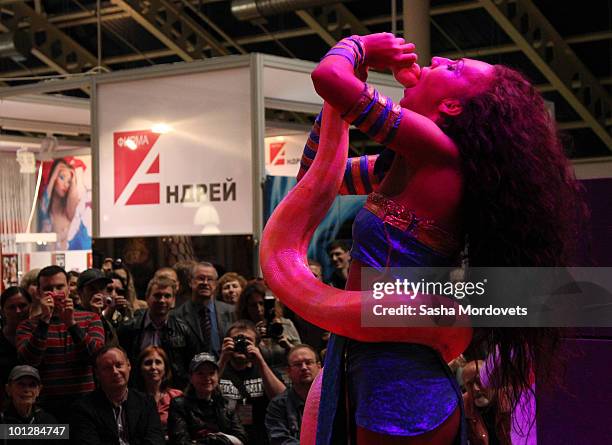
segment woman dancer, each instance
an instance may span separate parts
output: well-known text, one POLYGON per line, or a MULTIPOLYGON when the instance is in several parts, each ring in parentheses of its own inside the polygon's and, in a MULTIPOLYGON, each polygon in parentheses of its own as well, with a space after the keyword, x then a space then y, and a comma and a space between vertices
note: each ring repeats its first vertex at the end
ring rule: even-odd
MULTIPOLYGON (((316 91, 345 119, 394 152, 374 176, 372 163, 362 162, 358 169, 350 169, 344 184, 361 182, 364 189, 372 186, 372 179, 378 179, 377 189, 355 220, 353 258, 346 289, 361 289, 361 267, 453 265, 465 238, 470 266, 554 266, 568 263, 582 207, 579 190, 540 95, 520 74, 506 67, 465 59, 454 61, 434 57, 431 66, 419 70, 413 45, 386 33, 345 39, 332 49, 312 74, 316 91), (407 90, 397 106, 364 83, 368 67, 393 69, 407 90)), ((440 351, 445 359, 465 346, 466 332, 439 329, 436 333, 422 329, 368 329, 360 326, 359 293, 340 293, 310 282, 303 270, 303 249, 329 196, 320 183, 338 191, 342 180, 329 172, 330 167, 345 164, 332 155, 319 159, 335 143, 345 147, 346 128, 338 123, 338 113, 328 108, 322 119, 321 149, 313 168, 292 193, 266 229, 267 242, 262 245, 262 264, 267 282, 284 303, 309 320, 353 340, 335 337, 327 354, 316 440, 321 444, 345 440, 346 434, 355 434, 357 443, 446 444, 466 439, 459 433, 461 404, 456 387, 433 350, 440 351), (283 221, 315 202, 314 215, 293 230, 304 230, 293 237, 282 229, 283 221), (338 391, 340 380, 347 384, 349 420, 347 428, 338 413, 345 405, 338 391), (385 379, 365 378, 385 369, 385 379), (280 276, 294 269, 292 283, 280 276), (343 376, 340 357, 347 356, 343 376)), ((545 357, 547 338, 529 329, 490 329, 478 335, 492 350, 499 349, 499 364, 496 386, 510 388, 509 400, 516 405, 522 391, 529 388, 531 367, 545 357)))

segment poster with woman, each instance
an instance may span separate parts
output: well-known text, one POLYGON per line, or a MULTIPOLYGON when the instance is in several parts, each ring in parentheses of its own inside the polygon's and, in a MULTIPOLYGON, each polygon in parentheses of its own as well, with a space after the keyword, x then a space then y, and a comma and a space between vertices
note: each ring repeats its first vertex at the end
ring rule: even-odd
POLYGON ((2 279, 2 290, 4 290, 11 286, 14 286, 18 284, 18 258, 17 254, 2 254, 2 269, 1 273, 2 279))
POLYGON ((43 170, 42 181, 39 196, 38 219, 38 231, 43 232, 55 232, 57 236, 57 243, 53 246, 48 246, 50 250, 91 250, 92 218, 91 201, 92 195, 91 156, 68 156, 43 163, 43 170))

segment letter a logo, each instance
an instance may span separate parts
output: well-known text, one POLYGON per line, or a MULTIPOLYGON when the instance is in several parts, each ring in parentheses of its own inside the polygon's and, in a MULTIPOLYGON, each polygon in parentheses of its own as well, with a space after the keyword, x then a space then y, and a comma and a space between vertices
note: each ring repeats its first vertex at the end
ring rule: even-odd
POLYGON ((160 171, 159 158, 159 149, 153 147, 160 135, 149 130, 136 131, 114 132, 114 202, 118 205, 137 205, 160 204, 160 188, 159 175, 160 171))
POLYGON ((271 142, 270 145, 270 164, 274 166, 275 165, 285 165, 285 154, 286 156, 285 142, 271 142))

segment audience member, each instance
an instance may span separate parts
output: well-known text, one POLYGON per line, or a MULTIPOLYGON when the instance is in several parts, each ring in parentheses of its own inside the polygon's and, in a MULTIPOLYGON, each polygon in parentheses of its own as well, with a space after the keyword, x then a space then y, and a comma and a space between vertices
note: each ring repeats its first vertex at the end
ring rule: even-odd
POLYGON ((217 295, 217 299, 233 305, 236 304, 241 293, 247 284, 246 279, 242 276, 233 272, 227 272, 219 279, 217 287, 218 292, 217 295))
POLYGON ((163 277, 172 280, 176 283, 176 288, 175 299, 172 308, 174 308, 176 304, 176 296, 181 292, 180 285, 177 272, 173 268, 169 267, 163 267, 156 270, 153 278, 158 278, 163 277))
POLYGON ((480 381, 479 371, 484 365, 484 361, 471 361, 464 366, 462 373, 463 384, 466 390, 463 396, 465 415, 468 428, 468 438, 470 445, 511 445, 510 434, 510 427, 511 417, 509 403, 507 412, 500 412, 495 399, 496 395, 494 389, 485 389, 480 381))
POLYGON ((169 363, 167 354, 161 347, 155 346, 147 346, 141 353, 138 359, 139 382, 138 386, 141 390, 150 395, 154 398, 164 434, 167 440, 167 428, 169 407, 172 399, 183 395, 182 390, 170 388, 170 383, 172 380, 171 364, 169 363))
POLYGON ((310 345, 301 344, 292 348, 288 355, 289 369, 289 374, 292 386, 271 401, 267 408, 265 423, 271 445, 299 445, 302 418, 307 395, 312 383, 321 370, 321 364, 314 349, 310 345))
POLYGON ((105 345, 118 345, 118 340, 116 332, 113 326, 102 314, 106 304, 105 300, 109 297, 106 290, 107 285, 111 284, 112 280, 105 275, 101 270, 92 268, 86 270, 80 274, 77 284, 77 291, 80 297, 83 309, 87 311, 93 312, 99 316, 104 329, 105 345))
POLYGON ((31 298, 25 289, 15 286, 10 286, 0 295, 0 312, 3 322, 2 328, 0 331, 0 407, 4 399, 5 384, 7 383, 9 373, 13 367, 17 364, 16 333, 18 324, 28 317, 31 298))
POLYGON ((347 243, 339 240, 335 240, 329 245, 328 252, 329 258, 334 269, 330 278, 330 282, 334 287, 344 289, 346 284, 350 262, 350 249, 347 243))
POLYGON ((286 371, 287 361, 287 353, 293 346, 301 343, 299 335, 291 320, 283 317, 282 308, 278 301, 274 302, 274 311, 272 323, 268 326, 265 311, 266 288, 262 283, 255 281, 250 281, 243 291, 236 307, 237 318, 251 320, 255 325, 261 340, 258 345, 266 362, 277 374, 281 375, 285 384, 289 384, 289 378, 286 371))
POLYGON ((249 444, 267 444, 267 435, 264 422, 266 410, 269 400, 282 393, 286 388, 282 381, 274 373, 265 361, 258 347, 259 339, 255 326, 250 320, 239 320, 230 327, 223 342, 223 347, 219 363, 221 376, 220 384, 221 392, 230 402, 229 407, 236 410, 249 436, 249 444))
POLYGON ((112 272, 113 268, 113 264, 114 262, 113 258, 107 257, 105 258, 104 259, 101 268, 101 269, 104 273, 108 273, 112 272))
POLYGON ((126 286, 126 294, 128 302, 133 311, 141 309, 146 309, 147 305, 145 301, 138 299, 132 275, 130 271, 121 259, 117 259, 112 262, 112 271, 122 277, 126 286))
POLYGON ((185 302, 191 299, 192 294, 191 285, 191 277, 193 269, 197 262, 193 260, 185 260, 181 261, 178 261, 173 267, 177 275, 179 284, 176 300, 175 307, 180 307, 185 302))
POLYGON ((38 284, 37 280, 40 269, 36 268, 32 269, 23 275, 20 283, 20 287, 26 290, 29 295, 31 296, 32 300, 30 308, 30 316, 34 316, 39 315, 41 311, 41 307, 37 289, 38 289, 38 284))
POLYGON ((131 368, 126 352, 118 347, 106 346, 99 351, 94 361, 95 373, 99 386, 94 392, 79 400, 71 409, 72 414, 70 436, 72 443, 79 445, 97 444, 164 445, 165 441, 155 403, 152 397, 135 389, 127 389, 131 368))
POLYGON ((218 357, 220 352, 222 339, 224 334, 234 319, 234 306, 218 301, 214 297, 218 275, 214 267, 211 263, 202 262, 194 265, 191 275, 191 284, 192 294, 191 299, 176 309, 176 316, 185 321, 190 327, 193 336, 199 340, 197 352, 210 352, 218 357))
POLYGON ((133 316, 134 311, 130 303, 127 299, 127 286, 123 277, 115 272, 112 272, 106 276, 112 281, 106 286, 106 294, 112 298, 112 303, 106 306, 103 313, 107 320, 116 328, 121 324, 130 320, 133 316))
MULTIPOLYGON (((327 338, 330 336, 328 332, 305 320, 296 314, 294 314, 293 321, 302 342, 311 346, 319 353, 326 348, 327 342, 327 338)), ((318 280, 323 281, 323 270, 321 264, 317 261, 313 259, 308 259, 309 267, 313 274, 318 280)))
POLYGON ((73 302, 68 296, 68 283, 66 271, 58 266, 49 266, 40 270, 38 278, 38 291, 41 304, 41 313, 39 317, 26 319, 17 327, 17 347, 19 359, 28 364, 38 367, 44 384, 41 394, 41 400, 43 407, 63 423, 67 414, 66 407, 76 399, 92 391, 95 387, 90 359, 104 344, 104 330, 99 316, 93 313, 74 309, 73 302))
MULTIPOLYGON (((6 386, 6 392, 8 397, 5 409, 0 412, 0 424, 28 425, 47 424, 53 424, 57 423, 55 417, 38 407, 36 403, 42 387, 41 380, 38 370, 28 365, 20 365, 12 368, 10 372, 6 386)), ((59 441, 41 440, 16 440, 6 440, 1 443, 6 444, 48 444, 59 443, 59 441)))
POLYGON ((73 300, 74 306, 77 309, 82 310, 82 304, 81 306, 80 296, 78 295, 77 284, 80 273, 74 270, 72 270, 67 272, 68 276, 69 293, 69 297, 73 300))
POLYGON ((175 398, 171 403, 168 423, 171 444, 180 445, 189 445, 195 443, 204 443, 208 445, 239 445, 247 443, 247 434, 236 412, 228 407, 228 400, 224 398, 219 389, 219 368, 213 355, 208 353, 200 353, 193 358, 190 365, 190 384, 184 397, 175 398))
POLYGON ((136 312, 133 319, 119 327, 119 333, 120 343, 128 353, 128 357, 135 363, 143 350, 149 346, 159 346, 166 352, 174 379, 173 384, 179 388, 184 388, 188 381, 188 367, 191 359, 198 351, 198 344, 196 339, 190 332, 189 326, 183 321, 170 312, 176 288, 176 283, 166 278, 153 278, 147 286, 146 299, 148 306, 148 310, 136 312))

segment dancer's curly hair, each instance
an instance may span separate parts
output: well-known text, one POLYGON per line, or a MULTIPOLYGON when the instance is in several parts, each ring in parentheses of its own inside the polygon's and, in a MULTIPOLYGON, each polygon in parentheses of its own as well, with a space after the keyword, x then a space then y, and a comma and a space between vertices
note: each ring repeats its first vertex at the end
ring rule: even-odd
MULTIPOLYGON (((463 111, 459 116, 447 119, 439 127, 457 143, 461 154, 465 188, 462 206, 464 228, 467 239, 468 262, 470 266, 523 266, 527 267, 571 265, 577 249, 576 242, 585 233, 580 233, 588 214, 583 199, 582 190, 565 155, 552 118, 547 111, 542 97, 520 73, 508 67, 496 65, 492 81, 485 91, 462 102, 463 111)), ((478 330, 475 334, 475 342, 485 344, 490 353, 498 353, 496 386, 506 388, 512 405, 516 406, 521 392, 529 388, 529 375, 535 365, 538 371, 545 367, 560 339, 560 330, 553 328, 496 328, 478 330)))

